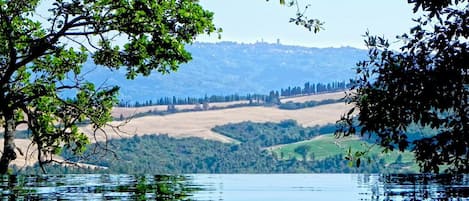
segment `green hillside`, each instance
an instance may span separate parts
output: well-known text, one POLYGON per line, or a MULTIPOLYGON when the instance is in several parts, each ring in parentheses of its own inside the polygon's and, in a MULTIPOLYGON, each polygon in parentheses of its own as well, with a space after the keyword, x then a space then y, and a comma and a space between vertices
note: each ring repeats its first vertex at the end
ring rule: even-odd
POLYGON ((397 167, 405 167, 402 171, 407 171, 418 172, 418 167, 414 160, 414 154, 408 151, 402 152, 395 152, 383 153, 381 148, 373 145, 358 138, 354 137, 337 139, 333 134, 324 134, 326 135, 321 135, 309 140, 283 145, 275 146, 268 148, 273 154, 278 156, 283 160, 289 160, 293 159, 310 161, 315 160, 321 160, 340 154, 344 154, 351 150, 352 152, 369 150, 368 155, 371 156, 377 156, 381 159, 384 159, 386 166, 393 165, 397 167))

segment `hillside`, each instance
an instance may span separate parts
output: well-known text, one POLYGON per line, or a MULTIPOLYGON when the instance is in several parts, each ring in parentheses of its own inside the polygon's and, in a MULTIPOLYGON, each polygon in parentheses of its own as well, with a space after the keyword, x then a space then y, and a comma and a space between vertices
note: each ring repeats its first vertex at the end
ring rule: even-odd
POLYGON ((133 80, 125 80, 125 69, 110 73, 109 69, 97 68, 90 60, 86 65, 86 77, 100 86, 103 82, 107 85, 121 85, 120 99, 126 101, 138 101, 155 100, 159 98, 168 96, 185 97, 202 97, 206 95, 220 95, 256 93, 265 94, 272 90, 277 90, 291 86, 302 86, 305 82, 320 83, 327 83, 335 81, 348 81, 354 74, 353 68, 358 61, 365 58, 366 51, 349 47, 339 48, 311 48, 261 43, 251 44, 241 44, 229 42, 219 43, 196 43, 187 47, 192 54, 193 60, 186 64, 182 65, 178 72, 165 75, 161 75, 156 73, 148 77, 140 77, 133 80))
MULTIPOLYGON (((108 134, 108 138, 112 138, 131 137, 135 135, 154 134, 167 134, 173 137, 198 137, 206 139, 218 140, 225 142, 231 142, 232 140, 226 137, 210 130, 217 125, 222 125, 230 123, 237 123, 245 121, 260 122, 279 122, 283 120, 290 119, 296 120, 300 125, 305 126, 324 125, 330 123, 335 123, 350 107, 342 103, 335 103, 297 110, 284 110, 273 107, 265 107, 261 106, 251 107, 244 107, 216 110, 192 112, 186 112, 160 116, 146 116, 133 119, 120 127, 119 135, 116 134, 115 130, 108 128, 105 129, 108 134)), ((125 122, 121 121, 114 121, 113 125, 119 125, 125 122)), ((89 128, 84 131, 90 131, 89 128)))
MULTIPOLYGON (((278 122, 288 119, 296 120, 302 126, 324 125, 330 123, 335 123, 340 117, 350 107, 342 103, 335 103, 297 110, 283 110, 273 107, 265 107, 261 106, 251 107, 244 107, 205 111, 177 113, 163 116, 146 116, 132 119, 127 123, 120 121, 111 122, 114 125, 122 125, 118 131, 108 127, 106 130, 108 139, 113 139, 130 138, 136 136, 142 136, 146 134, 166 134, 172 137, 180 138, 187 137, 195 137, 223 142, 232 142, 236 141, 228 137, 212 131, 215 126, 247 121, 258 122, 278 122)), ((324 94, 296 97, 300 101, 304 99, 318 101, 333 98, 339 98, 343 96, 343 92, 324 94)), ((113 112, 116 116, 123 113, 128 114, 137 114, 160 106, 150 106, 152 107, 128 108, 115 108, 113 112)), ((34 147, 27 152, 30 141, 19 139, 17 145, 23 152, 31 154, 34 150, 34 147)), ((92 141, 102 141, 106 140, 106 136, 101 134, 92 137, 92 141)), ((27 165, 32 165, 37 159, 35 153, 32 157, 28 157, 27 165)), ((21 159, 17 160, 17 165, 21 165, 25 164, 25 157, 21 155, 21 159)), ((87 133, 92 133, 90 127, 81 127, 87 133)), ((4 146, 0 139, 0 149, 4 146)), ((222 106, 230 103, 218 103, 222 106)), ((295 102, 295 98, 287 100, 295 102)), ((18 130, 23 130, 27 128, 23 127, 18 130)), ((188 105, 180 107, 190 107, 188 105)))
POLYGON ((324 134, 308 140, 289 144, 274 146, 267 148, 270 151, 281 158, 281 160, 305 160, 309 161, 312 160, 322 160, 340 154, 346 154, 349 148, 353 151, 363 151, 370 149, 368 155, 371 156, 375 155, 382 159, 384 163, 387 166, 393 165, 402 168, 400 171, 418 172, 419 170, 414 158, 414 154, 408 151, 402 152, 397 152, 382 153, 382 148, 377 146, 373 146, 369 143, 359 139, 358 137, 351 137, 338 139, 332 134, 324 134))
MULTIPOLYGON (((90 148, 85 159, 79 161, 91 167, 105 167, 97 169, 82 169, 76 170, 54 166, 50 170, 54 173, 66 172, 93 173, 99 172, 106 173, 133 173, 137 174, 148 173, 170 174, 175 173, 303 173, 310 172, 347 173, 360 172, 364 173, 401 172, 414 172, 418 170, 413 160, 411 152, 383 154, 380 149, 372 149, 369 154, 371 158, 370 162, 364 161, 360 168, 350 167, 344 157, 349 147, 354 151, 361 150, 371 145, 367 142, 356 138, 335 139, 330 133, 335 131, 335 122, 347 107, 344 103, 335 103, 296 110, 281 110, 274 107, 243 107, 206 111, 178 113, 160 116, 146 116, 133 119, 121 128, 122 133, 118 135, 108 128, 108 142, 107 146, 114 152, 94 153, 94 148, 90 148)), ((320 95, 297 97, 287 101, 298 101, 321 100, 336 96, 332 94, 322 94, 320 95)), ((20 145, 24 147, 27 140, 20 140, 20 145)), ((36 158, 30 158, 28 166, 34 162, 36 158)), ((70 158, 66 151, 62 157, 70 158)), ((25 171, 38 171, 26 167, 25 171)), ((104 138, 99 137, 95 139, 101 142, 104 138)))
MULTIPOLYGON (((331 156, 317 160, 308 160, 286 159, 279 155, 266 151, 266 146, 293 143, 310 139, 314 136, 320 136, 334 129, 335 125, 304 127, 291 120, 286 120, 279 123, 268 122, 264 123, 244 122, 219 126, 215 130, 238 140, 238 143, 223 143, 219 141, 201 139, 196 137, 188 138, 173 138, 166 135, 145 135, 137 137, 117 139, 110 140, 107 146, 116 152, 100 154, 93 153, 92 148, 86 153, 87 157, 84 162, 109 168, 97 170, 103 173, 151 174, 236 173, 310 173, 314 172, 341 173, 376 173, 385 171, 398 172, 403 164, 396 159, 397 163, 393 169, 389 169, 385 159, 373 155, 370 163, 364 163, 358 168, 347 165, 348 161, 344 160, 343 152, 331 150, 331 156), (118 160, 112 154, 117 154, 118 160)), ((56 169, 53 171, 63 172, 64 170, 56 169)), ((70 156, 64 152, 65 157, 70 156)), ((89 171, 96 173, 95 169, 89 171)))
MULTIPOLYGON (((132 107, 114 107, 112 111, 112 116, 115 118, 123 117, 127 118, 128 117, 137 116, 144 113, 159 111, 167 111, 168 107, 167 105, 152 105, 154 106, 132 107)), ((337 100, 342 98, 345 96, 345 92, 332 92, 330 93, 326 93, 310 95, 301 96, 293 97, 280 98, 280 102, 283 103, 291 102, 298 103, 303 103, 309 101, 318 101, 318 102, 330 99, 337 100)), ((241 101, 221 102, 209 103, 210 108, 216 107, 217 108, 225 108, 237 105, 243 104, 247 104, 250 102, 246 100, 241 101)), ((193 104, 186 104, 182 105, 174 105, 175 110, 188 110, 193 109, 197 106, 193 104)))

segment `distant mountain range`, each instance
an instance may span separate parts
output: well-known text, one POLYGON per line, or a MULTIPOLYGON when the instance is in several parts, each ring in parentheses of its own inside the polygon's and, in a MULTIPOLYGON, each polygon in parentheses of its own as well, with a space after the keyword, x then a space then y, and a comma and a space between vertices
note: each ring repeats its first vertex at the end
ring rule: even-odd
POLYGON ((366 57, 367 51, 349 47, 335 48, 312 48, 263 43, 249 44, 243 44, 231 42, 222 42, 218 43, 195 43, 186 47, 192 54, 193 60, 187 64, 183 64, 177 72, 166 75, 155 73, 148 77, 140 77, 134 80, 126 80, 124 70, 110 73, 108 69, 102 68, 93 68, 96 66, 90 61, 85 64, 85 68, 94 70, 87 75, 87 79, 97 84, 120 85, 120 99, 127 101, 135 101, 156 100, 162 97, 172 96, 181 97, 202 97, 206 95, 228 95, 236 93, 243 95, 250 93, 257 93, 266 94, 271 90, 277 90, 291 86, 301 86, 306 82, 316 83, 320 82, 325 83, 348 80, 353 77, 355 64, 366 57))

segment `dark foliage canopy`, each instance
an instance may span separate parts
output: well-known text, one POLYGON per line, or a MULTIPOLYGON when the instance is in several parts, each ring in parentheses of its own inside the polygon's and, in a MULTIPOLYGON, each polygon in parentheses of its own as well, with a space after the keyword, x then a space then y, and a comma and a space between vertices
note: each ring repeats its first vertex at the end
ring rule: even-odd
POLYGON ((414 7, 414 12, 421 12, 423 16, 415 20, 417 25, 410 29, 410 33, 397 37, 405 44, 398 50, 392 48, 386 39, 367 34, 366 44, 369 48, 369 60, 358 63, 357 74, 352 91, 347 96, 348 102, 354 105, 353 109, 339 121, 341 126, 337 134, 346 136, 358 134, 371 135, 386 150, 392 150, 397 149, 401 151, 410 148, 414 150, 418 162, 423 172, 439 172, 444 168, 447 172, 460 173, 469 173, 469 165, 469 48, 468 44, 469 28, 469 12, 468 1, 458 0, 408 0, 414 7), (436 134, 416 136, 408 136, 407 131, 410 127, 427 128, 433 129, 436 134))

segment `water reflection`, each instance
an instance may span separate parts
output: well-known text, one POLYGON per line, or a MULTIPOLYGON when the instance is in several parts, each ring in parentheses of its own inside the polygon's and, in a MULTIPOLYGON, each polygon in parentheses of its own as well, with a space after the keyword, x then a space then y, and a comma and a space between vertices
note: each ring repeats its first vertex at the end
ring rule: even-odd
POLYGON ((289 200, 301 201, 312 200, 381 200, 469 200, 469 175, 427 175, 423 174, 405 175, 326 174, 225 174, 215 175, 211 174, 179 175, 158 175, 154 176, 144 175, 96 175, 41 175, 29 176, 25 175, 13 176, 0 176, 0 200, 221 200, 225 201, 258 200, 280 201, 289 200))
POLYGON ((360 175, 358 184, 369 190, 364 195, 369 195, 370 198, 364 200, 443 200, 469 200, 469 175, 445 175, 423 174, 392 174, 388 175, 360 175))
POLYGON ((22 175, 18 176, 12 175, 10 176, 1 176, 0 185, 0 191, 2 200, 159 200, 163 201, 176 200, 188 200, 192 194, 201 189, 189 183, 190 179, 186 176, 157 175, 155 176, 113 175, 40 175, 30 176, 22 175))

